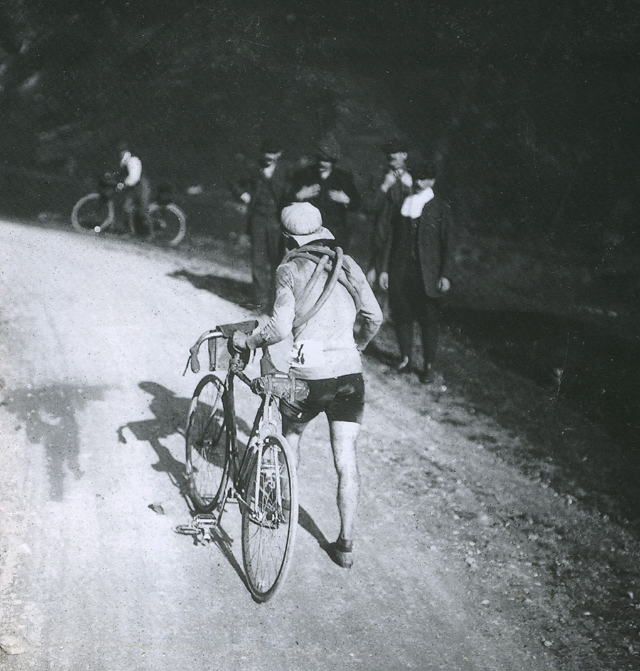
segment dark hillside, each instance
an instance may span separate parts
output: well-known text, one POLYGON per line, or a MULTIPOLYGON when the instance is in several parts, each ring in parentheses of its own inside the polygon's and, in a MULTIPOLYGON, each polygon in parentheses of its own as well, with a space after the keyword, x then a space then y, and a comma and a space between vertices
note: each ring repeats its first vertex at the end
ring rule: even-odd
POLYGON ((458 205, 467 225, 489 233, 549 238, 599 251, 617 234, 635 246, 639 180, 638 155, 638 12, 631 1, 609 5, 581 2, 564 5, 538 0, 518 10, 477 2, 421 3, 411 0, 403 2, 222 2, 68 2, 52 4, 34 0, 13 0, 8 6, 3 36, 3 135, 0 146, 5 166, 32 165, 46 171, 66 169, 81 176, 109 158, 113 139, 128 134, 157 174, 183 184, 204 182, 222 185, 238 154, 252 155, 262 135, 276 132, 284 137, 291 158, 299 156, 323 131, 332 130, 347 144, 346 161, 364 175, 379 156, 369 151, 391 131, 407 135, 417 150, 435 154, 443 168, 441 185, 458 205))
MULTIPOLYGON (((390 1, 367 3, 344 0, 205 2, 201 0, 83 1, 10 0, 0 23, 0 106, 3 129, 0 139, 0 211, 13 216, 57 215, 66 220, 74 200, 88 188, 87 178, 114 164, 116 139, 127 137, 149 167, 152 178, 175 183, 189 218, 189 233, 226 239, 244 225, 227 189, 227 180, 255 151, 266 134, 282 137, 289 160, 298 160, 324 132, 332 131, 343 146, 343 165, 354 171, 361 189, 382 157, 379 146, 393 134, 409 138, 413 157, 432 154, 442 167, 438 186, 452 202, 460 228, 459 277, 455 278, 450 320, 503 364, 554 386, 560 374, 563 392, 607 420, 630 446, 638 429, 637 357, 640 236, 636 227, 640 216, 640 106, 640 24, 637 3, 627 0, 613 4, 578 1, 566 5, 537 0, 515 9, 510 3, 390 1), (199 186, 194 196, 185 194, 190 186, 199 186)), ((369 228, 360 217, 361 258, 365 258, 369 228)))

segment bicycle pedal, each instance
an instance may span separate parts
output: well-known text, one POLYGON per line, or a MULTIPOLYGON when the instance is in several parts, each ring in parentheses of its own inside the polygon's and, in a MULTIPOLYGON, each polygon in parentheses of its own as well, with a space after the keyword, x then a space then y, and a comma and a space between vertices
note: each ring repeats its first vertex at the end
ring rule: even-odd
POLYGON ((179 525, 174 528, 175 532, 182 535, 188 535, 197 536, 201 534, 201 530, 193 525, 187 524, 189 525, 179 525))

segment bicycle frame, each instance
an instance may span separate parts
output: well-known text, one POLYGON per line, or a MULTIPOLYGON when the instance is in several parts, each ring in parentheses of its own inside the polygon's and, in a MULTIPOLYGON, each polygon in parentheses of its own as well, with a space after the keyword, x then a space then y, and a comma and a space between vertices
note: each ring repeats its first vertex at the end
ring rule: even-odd
POLYGON ((242 554, 247 586, 255 601, 264 602, 273 597, 285 580, 291 561, 298 520, 298 490, 295 459, 282 431, 279 400, 293 402, 307 397, 309 389, 305 382, 276 369, 265 346, 260 364, 261 375, 252 380, 243 371, 248 360, 235 353, 231 345, 235 331, 250 333, 258 326, 256 321, 220 326, 202 335, 191 349, 186 371, 190 363, 193 373, 199 373, 198 351, 201 345, 208 340, 209 372, 198 382, 190 404, 186 433, 186 466, 193 511, 203 511, 192 516, 191 524, 177 526, 176 531, 206 542, 221 538, 227 542, 231 541, 220 524, 227 503, 231 498, 238 503, 242 520, 242 554), (235 381, 237 377, 261 398, 245 451, 241 453, 237 432, 235 396, 235 381), (217 369, 217 338, 227 338, 232 355, 225 380, 211 373, 217 369))
MULTIPOLYGON (((234 378, 239 377, 246 383, 245 376, 230 371, 227 377, 224 393, 227 397, 227 414, 226 418, 229 429, 230 451, 231 455, 230 466, 230 485, 221 502, 219 511, 218 522, 220 522, 227 500, 231 497, 236 499, 241 507, 248 507, 255 514, 256 503, 259 499, 260 482, 257 477, 254 486, 253 496, 247 496, 246 487, 246 477, 252 471, 256 458, 258 462, 256 470, 262 473, 262 465, 263 453, 260 447, 265 436, 271 433, 281 433, 282 421, 277 401, 270 393, 266 393, 257 412, 246 450, 240 458, 238 447, 235 408, 234 385, 234 378), (248 503, 247 499, 253 503, 248 503)), ((276 500, 280 501, 279 479, 276 479, 278 490, 276 500)))
MULTIPOLYGON (((226 423, 228 434, 230 457, 230 468, 229 479, 230 483, 218 507, 217 523, 219 526, 228 498, 235 498, 241 507, 250 508, 254 515, 261 482, 256 477, 254 496, 247 496, 245 479, 252 470, 255 460, 258 460, 257 471, 261 473, 263 452, 259 449, 265 436, 275 433, 280 434, 282 430, 282 421, 276 397, 268 389, 264 393, 261 403, 256 415, 245 453, 240 458, 237 435, 237 422, 235 408, 235 386, 234 381, 237 377, 255 393, 253 382, 240 368, 240 355, 235 353, 229 364, 223 392, 226 423), (247 498, 254 503, 249 504, 247 498)), ((251 331, 258 322, 248 322, 243 324, 228 325, 203 334, 191 350, 185 373, 190 364, 193 371, 197 373, 199 369, 198 352, 202 343, 208 340, 209 371, 217 370, 217 339, 227 336, 237 327, 251 325, 251 331)), ((260 367, 267 370, 275 370, 267 348, 263 348, 263 360, 265 364, 260 367)), ((276 478, 277 500, 281 501, 280 482, 276 478)))

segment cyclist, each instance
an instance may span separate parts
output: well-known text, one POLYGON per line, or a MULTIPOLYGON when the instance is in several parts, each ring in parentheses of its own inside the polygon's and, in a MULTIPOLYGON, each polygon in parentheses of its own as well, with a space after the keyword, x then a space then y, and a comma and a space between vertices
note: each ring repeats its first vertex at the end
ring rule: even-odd
POLYGON ((330 547, 330 555, 334 562, 347 569, 353 565, 353 534, 358 503, 359 485, 356 452, 356 443, 364 408, 364 384, 360 353, 376 334, 382 322, 382 312, 362 270, 349 256, 344 255, 341 277, 318 311, 305 321, 303 314, 309 315, 308 305, 314 305, 323 294, 324 282, 309 285, 318 265, 307 257, 328 251, 333 255, 337 251, 333 234, 322 226, 321 212, 309 202, 291 204, 283 209, 281 218, 290 251, 276 271, 276 291, 273 317, 249 336, 237 331, 233 342, 235 350, 243 352, 278 342, 293 334, 290 374, 307 381, 310 393, 304 401, 292 403, 282 401, 283 432, 299 461, 299 441, 309 422, 321 412, 325 413, 329 422, 331 443, 338 480, 337 502, 341 524, 339 537, 330 547), (359 328, 354 330, 357 316, 359 328))
POLYGON ((121 180, 117 188, 124 191, 124 198, 123 209, 126 216, 130 234, 135 236, 136 230, 135 222, 137 215, 141 219, 144 226, 149 229, 149 208, 151 196, 149 181, 143 172, 141 160, 132 154, 127 143, 120 141, 117 147, 120 158, 120 167, 118 173, 121 180))

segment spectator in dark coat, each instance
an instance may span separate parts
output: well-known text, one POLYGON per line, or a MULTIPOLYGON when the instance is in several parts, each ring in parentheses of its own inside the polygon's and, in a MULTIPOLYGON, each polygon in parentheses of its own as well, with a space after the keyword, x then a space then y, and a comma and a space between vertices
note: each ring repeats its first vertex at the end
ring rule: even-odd
POLYGON ((408 151, 408 144, 401 139, 395 138, 385 143, 382 148, 386 155, 387 163, 383 171, 373 177, 368 191, 367 208, 368 216, 373 229, 371 257, 367 274, 370 285, 375 286, 375 282, 381 271, 381 264, 385 254, 387 242, 390 237, 392 220, 399 215, 401 207, 404 201, 412 192, 413 179, 407 167, 408 151))
POLYGON ((281 210, 288 202, 290 184, 288 171, 281 161, 283 151, 280 143, 274 140, 266 140, 261 147, 260 164, 242 176, 232 186, 232 191, 247 207, 247 230, 251 243, 253 290, 256 309, 262 314, 271 314, 275 295, 275 271, 283 257, 284 247, 280 217, 281 210))
POLYGON ((321 211, 324 228, 329 229, 336 239, 336 244, 342 248, 345 254, 350 254, 352 245, 353 231, 349 213, 357 211, 361 204, 361 198, 356 187, 351 173, 336 167, 340 154, 340 149, 333 136, 328 136, 316 145, 316 162, 310 166, 301 169, 294 174, 292 181, 293 200, 310 202, 321 211))
POLYGON ((401 354, 401 361, 397 368, 399 372, 409 373, 413 370, 413 337, 415 320, 420 325, 423 346, 424 368, 418 372, 421 381, 427 383, 432 382, 434 377, 434 365, 439 341, 439 300, 451 287, 453 218, 449 204, 433 192, 436 172, 433 165, 425 163, 414 174, 413 194, 404 199, 399 215, 392 218, 389 240, 385 243, 385 252, 382 257, 379 281, 382 288, 389 290, 389 302, 401 354))

